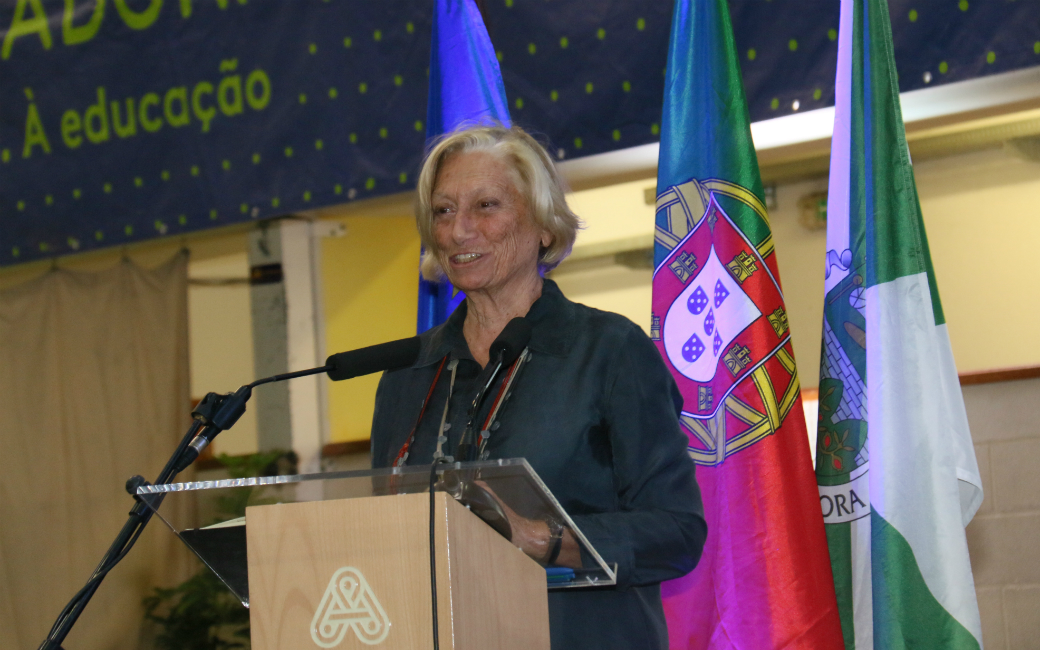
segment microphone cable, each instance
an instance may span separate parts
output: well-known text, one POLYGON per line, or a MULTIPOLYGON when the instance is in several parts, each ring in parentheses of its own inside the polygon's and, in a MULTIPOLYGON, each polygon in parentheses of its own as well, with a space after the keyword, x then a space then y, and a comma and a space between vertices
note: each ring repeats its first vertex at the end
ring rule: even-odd
MULTIPOLYGON (((467 413, 467 426, 461 437, 456 457, 457 461, 474 460, 473 456, 477 450, 477 443, 474 439, 473 422, 491 387, 502 369, 513 365, 524 352, 532 334, 532 327, 524 317, 518 317, 511 320, 490 346, 488 366, 484 370, 486 378, 467 413)), ((433 650, 439 650, 439 639, 438 600, 436 566, 436 512, 435 487, 438 467, 449 462, 441 456, 431 464, 429 480, 429 539, 431 599, 433 650)))
POLYGON ((436 559, 436 535, 435 530, 436 512, 435 489, 437 470, 440 465, 446 465, 449 461, 442 457, 437 459, 432 463, 429 478, 429 537, 430 571, 433 648, 433 650, 439 650, 439 627, 436 559))

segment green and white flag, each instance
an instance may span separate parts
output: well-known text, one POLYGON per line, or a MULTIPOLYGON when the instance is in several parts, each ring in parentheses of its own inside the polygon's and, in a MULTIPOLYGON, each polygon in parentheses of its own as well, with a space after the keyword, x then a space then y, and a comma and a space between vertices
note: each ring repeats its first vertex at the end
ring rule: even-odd
POLYGON ((846 649, 981 648, 981 627, 964 529, 982 502, 981 483, 930 256, 902 121, 887 2, 883 0, 842 0, 835 119, 830 175, 824 320, 819 397, 817 476, 846 649))

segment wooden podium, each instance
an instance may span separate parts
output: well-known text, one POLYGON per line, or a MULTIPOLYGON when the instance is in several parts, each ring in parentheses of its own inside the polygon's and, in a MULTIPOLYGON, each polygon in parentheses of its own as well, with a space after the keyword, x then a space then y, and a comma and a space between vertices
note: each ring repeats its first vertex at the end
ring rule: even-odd
MULTIPOLYGON (((252 646, 254 650, 309 650, 316 647, 352 650, 376 645, 387 650, 432 648, 432 620, 428 525, 429 494, 410 494, 250 507, 246 516, 252 646)), ((549 650, 549 634, 545 570, 445 493, 436 493, 436 555, 440 649, 445 650, 549 650)))
MULTIPOLYGON (((364 648, 422 650, 434 647, 430 566, 430 465, 376 470, 142 486, 136 493, 249 609, 253 650, 354 650, 364 648), (243 518, 223 517, 208 527, 179 529, 164 517, 160 507, 164 500, 192 500, 190 507, 206 512, 207 498, 249 503, 243 518)), ((438 635, 441 650, 536 650, 549 648, 547 590, 610 586, 616 584, 616 565, 608 567, 524 458, 438 465, 434 496, 434 542, 437 573, 438 635), (492 511, 500 501, 525 518, 558 522, 571 531, 589 565, 581 569, 547 572, 476 515, 478 511, 487 519, 489 500, 473 497, 474 486, 491 499, 492 511)))

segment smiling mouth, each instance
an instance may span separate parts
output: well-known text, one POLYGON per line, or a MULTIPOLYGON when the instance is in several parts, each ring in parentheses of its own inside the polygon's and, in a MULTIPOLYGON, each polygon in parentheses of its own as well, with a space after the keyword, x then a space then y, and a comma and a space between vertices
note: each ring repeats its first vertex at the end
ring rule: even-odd
POLYGON ((476 253, 464 253, 451 256, 451 261, 456 264, 463 264, 474 261, 482 257, 482 254, 476 253))

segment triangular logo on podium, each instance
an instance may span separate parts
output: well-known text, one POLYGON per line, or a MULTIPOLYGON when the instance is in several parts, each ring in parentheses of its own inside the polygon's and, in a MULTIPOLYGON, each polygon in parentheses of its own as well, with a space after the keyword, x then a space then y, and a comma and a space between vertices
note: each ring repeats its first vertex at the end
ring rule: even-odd
POLYGON ((383 608, 362 573, 354 567, 342 567, 333 574, 310 626, 311 639, 321 648, 333 648, 342 642, 348 630, 352 630, 360 641, 368 645, 380 644, 389 633, 390 622, 383 608))

